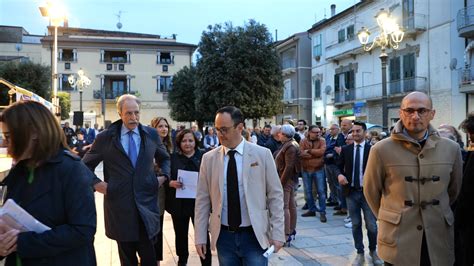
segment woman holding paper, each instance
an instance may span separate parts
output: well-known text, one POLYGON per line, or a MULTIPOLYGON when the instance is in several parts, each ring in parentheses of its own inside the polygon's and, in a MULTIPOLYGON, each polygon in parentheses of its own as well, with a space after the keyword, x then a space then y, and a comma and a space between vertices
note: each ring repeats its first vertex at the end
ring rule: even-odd
MULTIPOLYGON (((92 265, 96 265, 96 260, 93 243, 96 230, 96 212, 92 187, 92 174, 84 164, 69 150, 65 136, 57 120, 47 108, 38 102, 28 101, 16 103, 4 110, 0 118, 3 137, 7 143, 8 154, 15 160, 16 164, 2 183, 8 188, 6 196, 9 201, 14 200, 17 204, 47 228, 34 231, 22 229, 18 230, 12 228, 13 224, 4 217, 0 218, 0 256, 6 257, 6 265, 92 265)), ((22 224, 21 220, 16 224, 22 224)))
MULTIPOLYGON (((177 152, 171 155, 171 179, 167 188, 166 195, 166 210, 171 214, 175 233, 175 239, 176 251, 179 258, 178 265, 186 265, 189 256, 188 247, 188 239, 189 219, 194 223, 194 216, 195 194, 196 186, 192 186, 193 181, 197 184, 197 179, 191 179, 199 173, 202 155, 202 151, 198 149, 197 143, 197 139, 190 129, 183 129, 176 137, 176 142, 177 152), (192 184, 187 187, 186 184, 192 184)), ((202 265, 211 265, 212 258, 210 248, 210 244, 208 239, 207 251, 207 255, 205 259, 200 261, 202 265)))

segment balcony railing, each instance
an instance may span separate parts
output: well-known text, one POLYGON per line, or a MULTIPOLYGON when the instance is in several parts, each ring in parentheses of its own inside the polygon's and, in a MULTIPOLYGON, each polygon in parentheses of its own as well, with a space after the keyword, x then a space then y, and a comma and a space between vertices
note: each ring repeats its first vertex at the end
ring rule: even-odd
POLYGON ((474 68, 465 68, 461 69, 458 71, 460 92, 473 92, 474 90, 474 68))
POLYGON ((332 41, 334 42, 329 43, 329 45, 325 47, 325 52, 326 60, 338 60, 350 57, 352 55, 362 51, 361 49, 361 45, 357 38, 353 38, 351 39, 347 39, 343 42, 339 43, 338 40, 332 41))
MULTIPOLYGON (((428 84, 427 79, 423 77, 413 77, 415 78, 410 78, 387 82, 387 95, 392 96, 405 94, 414 91, 422 91, 426 92, 428 84)), ((367 100, 381 98, 382 96, 382 84, 380 83, 369 85, 356 88, 356 100, 367 100)))
POLYGON ((416 13, 409 16, 404 17, 402 23, 404 30, 408 32, 425 31, 427 28, 427 15, 423 14, 416 13))
MULTIPOLYGON (((139 95, 139 92, 137 91, 129 91, 129 93, 126 89, 122 90, 113 90, 110 88, 106 88, 105 91, 105 99, 115 99, 120 96, 128 93, 134 95, 139 95)), ((99 90, 93 90, 93 98, 96 99, 101 99, 102 97, 102 92, 99 88, 99 90)))
POLYGON ((474 35, 474 6, 471 6, 460 9, 457 14, 457 29, 460 37, 470 37, 474 35))
POLYGON ((335 94, 335 103, 341 103, 353 101, 355 100, 356 90, 357 89, 343 89, 339 91, 336 91, 335 94))
POLYGON ((282 70, 288 69, 291 68, 296 68, 296 60, 294 59, 286 59, 282 60, 282 70))

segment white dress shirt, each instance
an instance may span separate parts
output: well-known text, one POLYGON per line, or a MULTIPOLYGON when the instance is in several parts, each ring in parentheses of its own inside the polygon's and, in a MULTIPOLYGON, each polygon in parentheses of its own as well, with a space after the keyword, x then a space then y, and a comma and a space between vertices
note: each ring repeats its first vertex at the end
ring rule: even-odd
MULTIPOLYGON (((360 143, 354 142, 353 161, 353 177, 356 170, 360 172, 359 176, 360 186, 362 189, 363 185, 363 167, 364 153, 365 141, 364 141, 360 143), (354 169, 355 165, 355 161, 357 148, 357 145, 360 145, 359 151, 360 155, 359 169, 354 169)), ((351 186, 354 187, 354 178, 352 178, 352 182, 351 186)))
MULTIPOLYGON (((241 223, 240 227, 250 226, 251 224, 248 212, 244 190, 243 177, 242 173, 243 171, 243 154, 245 141, 242 137, 240 144, 234 149, 236 152, 234 156, 236 163, 238 179, 239 194, 241 211, 241 223)), ((223 179, 224 183, 223 204, 221 222, 224 225, 228 225, 228 218, 227 183, 227 170, 229 158, 227 154, 230 149, 224 146, 224 166, 223 179)))

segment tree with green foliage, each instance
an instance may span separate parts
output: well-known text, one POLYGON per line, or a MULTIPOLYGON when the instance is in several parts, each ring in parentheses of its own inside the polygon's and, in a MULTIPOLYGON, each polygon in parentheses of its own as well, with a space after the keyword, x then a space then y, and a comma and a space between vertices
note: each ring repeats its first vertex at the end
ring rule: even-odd
POLYGON ((64 120, 69 118, 70 117, 69 115, 71 108, 71 103, 70 94, 66 92, 58 92, 57 97, 58 95, 59 101, 59 105, 61 109, 61 120, 64 120))
POLYGON ((213 117, 206 117, 196 109, 195 101, 196 81, 196 68, 193 66, 189 67, 185 66, 173 76, 173 87, 168 93, 168 102, 170 109, 170 114, 171 118, 177 121, 197 121, 199 130, 201 130, 205 121, 212 121, 213 117))
MULTIPOLYGON (((51 74, 50 67, 30 62, 8 62, 0 64, 0 77, 18 86, 31 91, 49 101, 51 97, 51 92, 50 88, 51 80, 51 74)), ((7 89, 0 89, 0 105, 8 105, 8 100, 7 89)))
POLYGON ((207 31, 203 32, 198 48, 201 56, 197 62, 195 101, 197 111, 206 118, 213 117, 218 108, 228 105, 233 105, 239 107, 247 118, 254 119, 276 115, 281 109, 281 101, 283 94, 283 84, 278 55, 272 46, 271 35, 265 25, 251 20, 242 27, 235 27, 229 23, 222 25, 209 26, 207 31))

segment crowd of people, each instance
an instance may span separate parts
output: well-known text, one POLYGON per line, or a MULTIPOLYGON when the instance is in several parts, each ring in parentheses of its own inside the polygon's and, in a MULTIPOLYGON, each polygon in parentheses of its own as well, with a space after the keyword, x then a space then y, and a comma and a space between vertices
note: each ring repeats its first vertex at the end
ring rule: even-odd
MULTIPOLYGON (((0 256, 6 257, 6 265, 34 265, 39 261, 48 265, 95 265, 94 236, 96 229, 96 214, 93 192, 104 194, 105 235, 117 242, 121 265, 159 265, 163 257, 163 218, 165 210, 172 216, 178 265, 187 265, 189 255, 188 231, 190 220, 195 227, 194 245, 203 265, 211 265, 211 249, 217 249, 219 265, 268 265, 268 257, 261 255, 271 248, 276 252, 284 246, 290 246, 297 233, 297 209, 295 193, 302 184, 305 202, 302 217, 318 217, 320 223, 327 223, 327 208, 334 208, 333 215, 345 217, 345 227, 351 228, 356 255, 352 265, 365 265, 365 254, 362 225, 366 227, 369 255, 374 265, 470 265, 474 263, 472 240, 474 231, 470 225, 474 155, 464 143, 458 130, 450 125, 442 125, 436 130, 431 123, 435 115, 430 96, 420 92, 413 92, 404 97, 399 110, 400 119, 389 132, 371 131, 364 122, 344 119, 325 128, 319 125, 308 125, 305 120, 287 121, 279 125, 266 125, 262 128, 246 128, 242 112, 237 107, 227 106, 217 110, 214 124, 201 132, 197 126, 172 128, 165 117, 156 117, 146 126, 140 122, 140 100, 132 95, 122 95, 117 102, 117 112, 121 118, 100 132, 97 125, 72 130, 67 122, 61 127, 49 110, 36 102, 19 102, 6 109, 1 116, 3 137, 15 165, 3 182, 9 189, 6 195, 51 229, 44 232, 26 232, 13 227, 0 217, 0 256), (104 165, 104 180, 96 177, 93 171, 101 161, 104 165), (194 194, 182 193, 188 188, 191 176, 197 176, 194 194)), ((474 141, 474 114, 469 114, 459 127, 474 141)))

